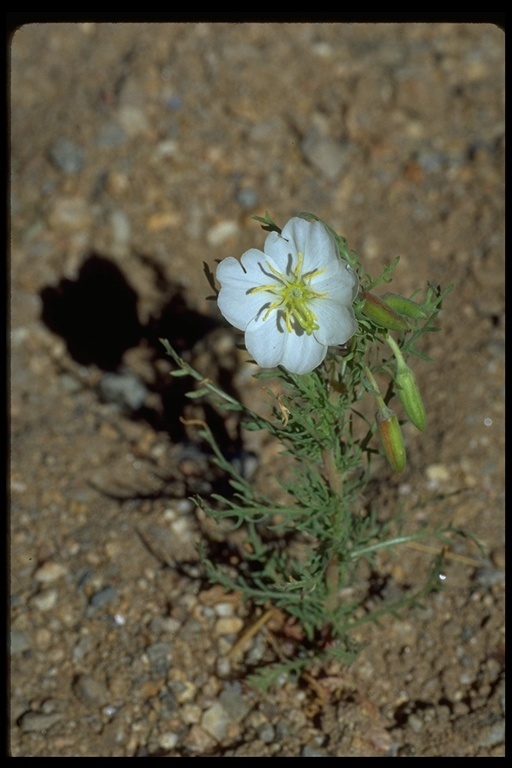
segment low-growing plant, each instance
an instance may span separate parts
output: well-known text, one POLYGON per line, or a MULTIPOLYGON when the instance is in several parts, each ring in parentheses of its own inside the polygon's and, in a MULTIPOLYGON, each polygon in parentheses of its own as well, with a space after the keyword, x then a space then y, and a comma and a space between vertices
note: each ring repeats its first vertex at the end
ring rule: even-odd
POLYGON ((238 567, 205 560, 209 578, 260 606, 277 608, 300 625, 302 641, 299 653, 266 673, 267 683, 285 668, 297 670, 319 651, 346 657, 356 650, 351 635, 356 627, 417 602, 428 592, 439 587, 439 562, 435 558, 426 581, 393 601, 363 610, 361 595, 352 589, 363 563, 375 569, 377 553, 433 536, 448 543, 453 530, 449 524, 441 528, 420 527, 412 532, 399 513, 384 522, 367 498, 374 454, 383 454, 394 472, 401 473, 406 465, 406 449, 402 432, 403 419, 408 419, 420 432, 426 428, 426 412, 410 360, 426 358, 419 345, 423 336, 438 330, 435 321, 452 286, 445 289, 430 284, 407 297, 380 290, 391 283, 398 257, 375 279, 365 269, 357 253, 348 249, 347 240, 313 214, 303 212, 280 229, 267 212, 265 217, 255 217, 268 233, 263 250, 249 249, 239 260, 229 257, 218 263, 215 278, 208 265, 204 266, 222 315, 245 335, 245 345, 257 366, 254 375, 263 380, 273 379, 277 387, 266 389, 273 402, 272 417, 258 414, 189 365, 165 340, 161 341, 176 364, 172 376, 189 376, 198 383, 188 394, 193 399, 209 398, 220 408, 238 412, 244 430, 265 430, 280 443, 291 464, 291 476, 279 481, 284 492, 279 500, 248 480, 240 468, 222 454, 215 435, 206 423, 201 424, 200 435, 210 446, 215 462, 229 478, 231 493, 195 499, 197 505, 215 520, 245 532, 238 567), (364 398, 375 400, 370 418, 360 404, 364 398))

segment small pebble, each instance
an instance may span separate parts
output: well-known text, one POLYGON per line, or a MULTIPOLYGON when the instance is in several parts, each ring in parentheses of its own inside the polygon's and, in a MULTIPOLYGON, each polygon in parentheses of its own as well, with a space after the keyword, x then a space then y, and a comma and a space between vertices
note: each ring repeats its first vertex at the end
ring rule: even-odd
POLYGON ((21 654, 22 653, 30 648, 29 642, 24 632, 12 628, 10 638, 10 651, 11 655, 21 654))
POLYGON ((214 750, 217 745, 215 738, 199 725, 192 725, 189 732, 183 741, 183 746, 192 753, 201 755, 205 755, 214 750))
POLYGON ((177 94, 173 94, 167 98, 166 98, 165 102, 165 106, 171 111, 178 111, 182 108, 183 104, 183 99, 177 94))
POLYGON ((236 617, 221 617, 216 623, 214 633, 216 636, 220 636, 232 634, 237 634, 243 628, 244 624, 242 618, 236 617))
POLYGON ((352 151, 350 145, 324 137, 318 136, 316 131, 309 134, 303 141, 301 147, 303 153, 306 159, 324 176, 331 181, 338 178, 342 171, 348 164, 352 151))
POLYGON ((90 601, 90 605, 94 608, 99 608, 104 606, 111 602, 117 597, 117 593, 114 587, 108 586, 92 594, 90 601))
POLYGON ((41 706, 41 713, 47 714, 52 714, 56 712, 61 712, 66 710, 67 704, 66 700, 57 698, 49 698, 44 701, 41 706))
POLYGON ((197 686, 190 680, 172 680, 169 684, 169 688, 175 697, 178 703, 182 705, 195 699, 197 692, 197 686))
POLYGON ((196 505, 194 503, 191 499, 181 499, 176 502, 176 509, 180 514, 184 514, 191 513, 194 509, 196 505))
POLYGON ((301 752, 301 756, 308 757, 324 757, 328 756, 325 750, 309 745, 305 745, 301 752))
POLYGON ((243 694, 242 687, 238 681, 227 684, 220 694, 219 701, 230 716, 235 722, 239 722, 243 720, 250 710, 252 705, 243 694))
POLYGON ((116 210, 110 214, 110 222, 113 238, 115 243, 125 245, 130 242, 131 234, 131 227, 129 218, 124 211, 116 210))
POLYGON ((89 675, 80 675, 75 681, 72 686, 75 696, 84 704, 89 707, 99 707, 107 704, 109 699, 109 694, 108 689, 105 683, 89 675))
POLYGON ((123 105, 118 112, 118 117, 120 125, 129 137, 135 137, 147 131, 149 127, 149 123, 143 110, 132 105, 123 105))
POLYGON ((64 565, 57 563, 48 561, 35 571, 34 578, 41 583, 50 583, 57 580, 67 573, 67 569, 64 565))
POLYGON ((37 629, 35 636, 35 640, 38 650, 45 651, 49 650, 52 644, 54 637, 53 633, 46 627, 41 627, 37 629))
POLYGON ((50 610, 56 605, 58 598, 58 592, 54 589, 50 589, 39 594, 33 597, 30 602, 39 610, 43 612, 50 610))
POLYGON ((99 384, 99 388, 100 394, 104 401, 108 403, 114 404, 128 411, 135 412, 141 408, 147 396, 148 392, 146 387, 142 381, 133 373, 129 371, 121 373, 106 373, 102 378, 99 384))
POLYGON ((171 731, 164 733, 159 736, 159 746, 164 750, 171 750, 175 747, 179 740, 178 734, 171 731))
POLYGON ((417 157, 417 161, 424 171, 429 172, 438 172, 446 166, 447 162, 445 154, 441 152, 437 152, 430 150, 419 150, 417 157))
POLYGON ((231 666, 231 660, 226 656, 222 656, 218 658, 216 666, 217 674, 220 679, 226 679, 230 677, 232 671, 231 666))
POLYGON ((268 743, 272 743, 275 738, 275 731, 273 727, 270 723, 265 723, 259 728, 258 732, 258 736, 263 742, 268 743))
POLYGON ((167 139, 162 141, 157 145, 156 149, 158 156, 163 158, 175 156, 177 155, 179 149, 179 145, 177 141, 173 139, 167 139))
POLYGON ((105 125, 100 129, 96 142, 97 147, 104 149, 122 145, 128 138, 126 133, 118 123, 114 122, 115 123, 109 123, 105 125))
POLYGON ((242 450, 236 455, 232 457, 231 462, 236 471, 246 479, 250 481, 254 475, 260 464, 260 459, 253 451, 242 450))
POLYGON ((499 546, 492 550, 491 555, 491 560, 495 567, 504 571, 505 567, 505 546, 499 546))
POLYGON ((60 197, 53 200, 53 207, 49 214, 48 219, 50 226, 56 229, 63 229, 70 232, 87 229, 91 223, 91 213, 87 201, 81 197, 60 197))
POLYGON ((243 209, 248 211, 251 210, 257 206, 259 201, 259 197, 258 193, 254 190, 250 188, 238 188, 235 194, 236 201, 240 204, 243 209))
POLYGON ((54 725, 59 722, 64 718, 64 714, 56 712, 51 714, 40 713, 30 711, 22 715, 18 722, 19 725, 22 731, 26 733, 37 732, 44 732, 50 729, 54 725))
POLYGON ((61 171, 70 175, 77 173, 84 167, 85 154, 83 149, 70 140, 61 138, 56 140, 52 145, 50 149, 50 157, 56 167, 61 171))
POLYGON ((484 566, 476 570, 475 577, 476 583, 481 587, 488 589, 493 586, 504 582, 505 578, 504 570, 491 567, 493 566, 484 566))
POLYGON ((85 635, 79 639, 73 649, 72 659, 74 663, 79 663, 93 650, 94 646, 94 638, 90 635, 85 635))
POLYGON ((171 617, 167 617, 162 620, 161 626, 163 631, 171 635, 176 634, 181 626, 181 622, 171 617))
POLYGON ((420 732, 423 726, 423 724, 420 718, 412 713, 408 719, 408 723, 413 731, 416 733, 420 732))
POLYGON ((215 606, 214 610, 218 617, 225 618, 232 617, 234 612, 234 608, 233 604, 228 602, 219 603, 215 606))
POLYGON ((189 724, 187 725, 198 724, 201 720, 202 714, 202 710, 200 706, 194 703, 186 703, 180 710, 180 716, 184 723, 189 724))
POLYGON ((429 482, 432 487, 436 487, 443 482, 447 482, 450 478, 450 471, 445 465, 441 464, 430 464, 426 469, 426 475, 429 482))
POLYGON ((229 239, 237 235, 239 228, 237 222, 230 220, 226 220, 218 223, 210 228, 207 233, 207 241, 210 246, 219 246, 229 239))
POLYGON ((171 663, 172 653, 172 648, 170 644, 165 642, 157 642, 150 645, 146 648, 145 652, 150 662, 152 670, 156 675, 166 677, 168 671, 171 663))
POLYGON ((505 723, 504 719, 501 719, 491 725, 486 725, 479 729, 478 732, 477 742, 479 746, 488 748, 505 742, 505 723))
POLYGON ((209 709, 204 712, 201 722, 201 726, 214 737, 217 741, 221 742, 226 737, 229 726, 232 721, 230 716, 220 702, 215 702, 209 709))

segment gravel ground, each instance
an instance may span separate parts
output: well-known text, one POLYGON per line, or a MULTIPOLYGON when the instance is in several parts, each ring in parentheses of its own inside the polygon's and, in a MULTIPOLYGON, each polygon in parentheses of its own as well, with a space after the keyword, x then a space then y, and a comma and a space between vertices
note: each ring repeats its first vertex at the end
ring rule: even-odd
MULTIPOLYGON (((504 35, 495 26, 456 24, 82 24, 29 25, 17 30, 11 45, 11 174, 10 337, 11 413, 10 570, 11 574, 10 753, 15 756, 502 756, 504 745, 504 35), (399 253, 395 289, 407 293, 430 282, 456 286, 440 317, 442 332, 424 342, 435 362, 417 369, 429 417, 428 430, 419 438, 408 431, 409 465, 400 478, 376 465, 375 493, 383 518, 401 504, 411 517, 434 524, 449 521, 478 537, 486 554, 482 558, 471 540, 456 541, 445 562, 445 588, 401 617, 389 617, 359 632, 364 649, 351 665, 318 665, 299 680, 285 680, 264 695, 247 687, 247 671, 273 659, 284 619, 276 613, 238 654, 236 642, 261 615, 255 607, 206 583, 195 547, 210 529, 189 498, 192 493, 208 494, 221 483, 195 433, 179 419, 199 412, 188 404, 156 339, 165 336, 212 378, 221 378, 259 408, 263 393, 208 294, 202 265, 262 244, 262 232, 250 216, 267 210, 281 224, 301 210, 312 210, 346 236, 373 273, 399 253)), ((429 554, 411 548, 381 563, 380 577, 388 594, 414 585, 428 567, 429 554)), ((277 469, 275 447, 253 436, 255 481, 272 488, 277 469)), ((233 448, 229 423, 218 422, 228 448, 233 448)))

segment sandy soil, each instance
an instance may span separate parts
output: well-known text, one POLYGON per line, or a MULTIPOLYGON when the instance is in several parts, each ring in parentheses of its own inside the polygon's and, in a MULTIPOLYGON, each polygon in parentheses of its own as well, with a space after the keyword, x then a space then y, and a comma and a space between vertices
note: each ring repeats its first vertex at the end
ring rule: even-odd
MULTIPOLYGON (((501 756, 504 750, 504 42, 503 31, 490 25, 422 24, 354 25, 104 24, 23 26, 11 44, 11 250, 10 257, 11 491, 10 495, 11 641, 11 754, 17 756, 251 756, 501 756), (401 505, 414 520, 449 521, 480 539, 483 557, 471 540, 456 540, 444 563, 445 588, 402 617, 390 617, 360 633, 364 648, 353 664, 313 668, 309 677, 286 681, 264 696, 247 688, 246 670, 273 658, 277 635, 267 625, 237 659, 229 652, 259 614, 254 607, 206 583, 195 551, 205 526, 188 497, 196 491, 208 495, 219 481, 196 435, 178 419, 191 412, 156 338, 164 335, 210 376, 220 376, 258 405, 262 395, 209 295, 202 265, 262 244, 262 232, 250 217, 268 210, 281 223, 302 210, 312 210, 346 236, 372 272, 400 254, 395 288, 407 293, 430 282, 456 286, 440 317, 442 330, 424 343, 434 362, 417 368, 430 420, 423 436, 407 433, 410 461, 403 476, 378 467, 374 487, 384 517, 401 505)), ((382 593, 395 593, 416 583, 428 566, 430 554, 410 548, 381 564, 382 593)), ((276 453, 272 445, 254 442, 258 479, 272 478, 276 453)))

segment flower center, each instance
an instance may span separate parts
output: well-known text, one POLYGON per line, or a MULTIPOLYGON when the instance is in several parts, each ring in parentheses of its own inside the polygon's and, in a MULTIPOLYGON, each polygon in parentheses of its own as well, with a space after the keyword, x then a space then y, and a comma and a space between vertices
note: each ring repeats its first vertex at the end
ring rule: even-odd
POLYGON ((326 298, 328 294, 314 291, 310 284, 312 279, 324 272, 324 267, 302 275, 303 255, 300 251, 297 256, 297 262, 290 274, 282 273, 277 270, 267 261, 266 265, 268 269, 276 279, 272 283, 250 289, 249 293, 264 292, 270 293, 276 297, 265 310, 263 321, 267 319, 275 309, 284 313, 284 319, 287 331, 291 334, 294 329, 292 319, 309 335, 319 328, 316 316, 310 306, 311 299, 326 298))

